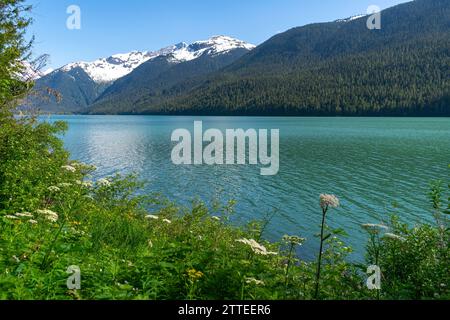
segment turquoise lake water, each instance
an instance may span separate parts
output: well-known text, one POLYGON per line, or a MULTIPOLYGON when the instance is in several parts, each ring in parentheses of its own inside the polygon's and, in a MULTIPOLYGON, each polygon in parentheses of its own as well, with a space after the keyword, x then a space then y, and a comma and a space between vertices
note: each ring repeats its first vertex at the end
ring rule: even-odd
POLYGON ((112 175, 117 172, 124 173, 134 172, 149 183, 145 191, 160 192, 170 199, 183 204, 189 204, 193 198, 199 198, 207 202, 217 199, 224 201, 233 199, 237 201, 235 223, 241 223, 275 213, 264 237, 276 241, 286 234, 305 236, 308 240, 299 253, 305 258, 311 259, 317 249, 317 240, 314 236, 318 231, 320 220, 319 196, 322 192, 335 194, 340 198, 342 206, 329 214, 328 223, 334 228, 343 228, 350 234, 344 241, 355 249, 352 258, 358 260, 362 258, 367 237, 361 229, 360 224, 388 221, 390 214, 395 212, 403 220, 412 224, 422 222, 433 222, 427 195, 430 181, 434 179, 449 181, 450 145, 450 118, 265 118, 243 117, 185 117, 155 116, 51 116, 51 120, 63 120, 68 122, 69 130, 63 139, 73 158, 96 165, 98 177, 112 175), (280 129, 280 170, 277 176, 260 176, 260 166, 175 166, 171 160, 171 152, 174 145, 171 141, 172 131, 179 128, 193 129, 194 120, 202 120, 205 128, 232 129, 280 129))

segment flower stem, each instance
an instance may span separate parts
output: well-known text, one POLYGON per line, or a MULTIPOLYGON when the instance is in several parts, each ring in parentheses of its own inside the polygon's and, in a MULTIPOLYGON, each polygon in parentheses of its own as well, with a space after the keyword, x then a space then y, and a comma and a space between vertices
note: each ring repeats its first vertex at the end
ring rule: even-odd
POLYGON ((315 296, 314 294, 315 299, 318 299, 319 293, 320 282, 321 270, 321 266, 323 251, 324 236, 325 220, 328 207, 324 208, 323 207, 323 212, 321 228, 320 243, 320 248, 318 260, 317 271, 316 277, 315 296))

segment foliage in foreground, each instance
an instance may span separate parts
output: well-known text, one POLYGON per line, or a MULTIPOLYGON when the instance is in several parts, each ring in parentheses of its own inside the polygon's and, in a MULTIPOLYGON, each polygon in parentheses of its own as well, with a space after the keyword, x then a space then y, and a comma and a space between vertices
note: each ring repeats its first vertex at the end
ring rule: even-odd
POLYGON ((323 219, 320 242, 324 246, 317 263, 300 260, 296 249, 306 241, 298 236, 286 236, 280 243, 270 243, 262 239, 265 223, 252 222, 242 227, 231 226, 229 219, 233 212, 233 203, 209 208, 195 201, 190 209, 179 207, 156 196, 137 196, 141 184, 133 177, 113 177, 91 182, 93 167, 70 160, 58 136, 67 128, 64 123, 41 123, 32 118, 14 118, 10 111, 16 99, 25 93, 30 84, 17 77, 29 46, 23 39, 24 30, 29 23, 22 15, 30 9, 20 0, 0 0, 0 181, 0 299, 313 299, 450 299, 448 214, 450 210, 450 202, 443 198, 442 184, 435 184, 430 195, 436 224, 410 227, 394 218, 390 226, 365 224, 370 239, 367 249, 367 263, 380 265, 382 272, 382 290, 378 292, 369 291, 366 286, 366 268, 347 262, 346 257, 351 251, 340 239, 343 231, 330 229, 325 223, 326 213, 339 203, 333 196, 322 196, 323 219), (81 275, 81 290, 70 290, 67 285, 68 271, 74 266, 80 267, 81 275))
MULTIPOLYGON (((262 238, 265 223, 253 222, 243 227, 232 226, 228 221, 233 212, 233 204, 207 206, 195 201, 191 209, 181 208, 156 196, 137 196, 136 192, 142 185, 133 177, 113 177, 93 182, 89 180, 94 168, 71 160, 56 135, 66 128, 61 124, 36 123, 33 119, 9 119, 0 130, 0 299, 311 299, 315 298, 317 263, 302 260, 296 254, 298 248, 305 240, 294 236, 286 237, 278 243, 269 243, 262 238), (67 286, 69 266, 78 266, 81 271, 81 290, 69 290, 67 286)), ((366 288, 366 268, 346 262, 346 257, 351 251, 340 239, 342 232, 325 226, 319 299, 449 299, 449 274, 448 265, 449 240, 442 196, 442 186, 436 186, 431 194, 438 226, 424 225, 411 228, 394 218, 390 227, 369 225, 368 265, 376 262, 382 269, 382 291, 378 294, 366 288)))

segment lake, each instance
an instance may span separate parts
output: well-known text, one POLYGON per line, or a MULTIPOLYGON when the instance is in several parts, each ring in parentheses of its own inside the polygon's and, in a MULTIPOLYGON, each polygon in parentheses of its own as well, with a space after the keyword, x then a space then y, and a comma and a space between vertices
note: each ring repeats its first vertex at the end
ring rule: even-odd
POLYGON ((355 249, 352 259, 361 261, 367 237, 359 225, 366 223, 387 222, 392 213, 398 214, 403 221, 410 223, 433 222, 428 197, 430 180, 439 179, 449 182, 450 144, 450 118, 280 118, 246 117, 182 117, 160 116, 51 116, 50 120, 63 120, 69 123, 69 131, 63 138, 72 158, 98 166, 97 177, 134 172, 142 179, 149 182, 145 191, 158 192, 181 204, 190 204, 195 197, 208 202, 219 199, 223 202, 233 199, 237 201, 235 223, 244 223, 274 213, 265 235, 267 239, 278 240, 285 234, 302 236, 309 239, 299 253, 303 258, 312 259, 318 246, 318 240, 314 236, 319 230, 321 211, 319 205, 319 194, 324 193, 336 194, 341 199, 341 207, 329 213, 328 224, 334 228, 344 228, 349 235, 344 241, 355 249), (174 144, 171 140, 172 131, 179 128, 193 129, 194 120, 202 120, 205 128, 232 129, 280 129, 280 170, 277 176, 260 176, 260 166, 175 166, 170 159, 174 144))

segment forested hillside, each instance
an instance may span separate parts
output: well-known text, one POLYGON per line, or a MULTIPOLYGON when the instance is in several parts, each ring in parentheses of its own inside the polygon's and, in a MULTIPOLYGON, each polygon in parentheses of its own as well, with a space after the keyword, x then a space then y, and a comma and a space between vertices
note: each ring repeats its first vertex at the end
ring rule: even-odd
POLYGON ((145 88, 138 86, 141 98, 130 107, 113 100, 102 106, 101 113, 181 114, 280 115, 450 115, 450 1, 440 0, 417 0, 385 10, 381 13, 382 21, 382 30, 370 30, 366 27, 367 17, 354 20, 315 24, 293 29, 273 37, 231 65, 215 73, 199 78, 194 82, 179 82, 158 91, 159 87, 145 88))

